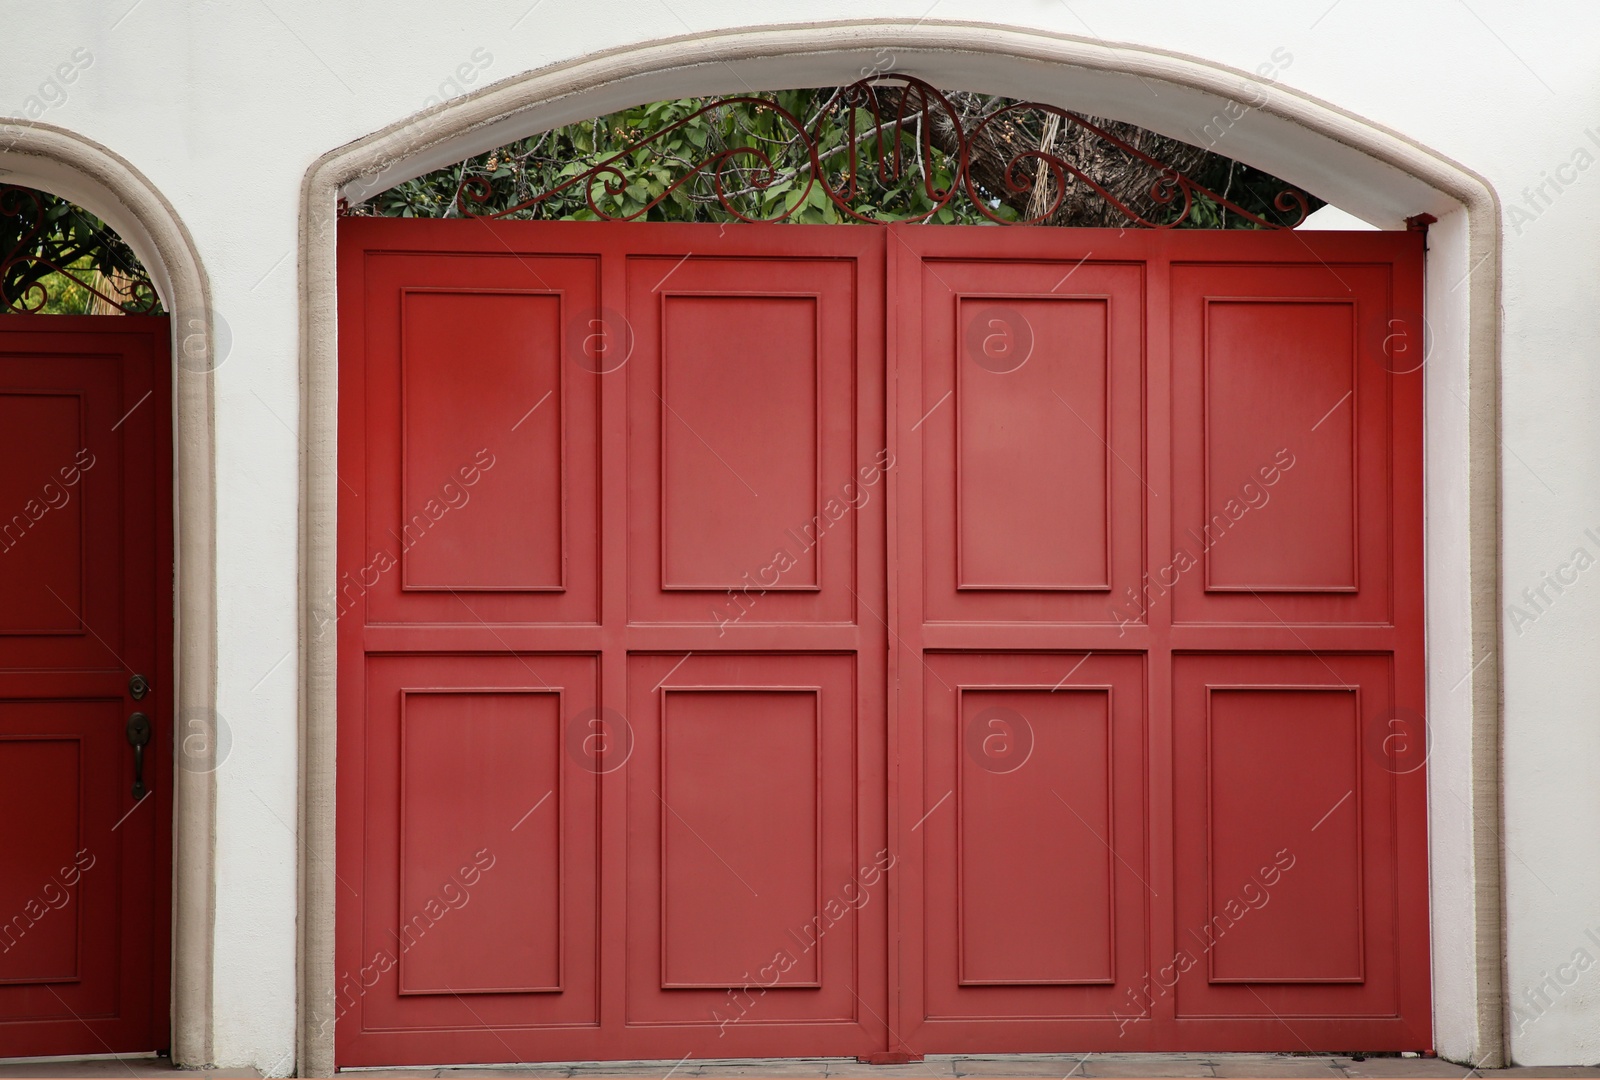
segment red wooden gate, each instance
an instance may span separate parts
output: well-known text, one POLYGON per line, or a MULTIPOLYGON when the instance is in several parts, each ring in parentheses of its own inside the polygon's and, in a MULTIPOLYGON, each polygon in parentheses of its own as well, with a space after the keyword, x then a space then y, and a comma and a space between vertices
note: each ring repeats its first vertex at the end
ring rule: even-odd
POLYGON ((335 1016, 339 1064, 1123 1049, 1425 1049, 1430 1045, 1424 787, 1416 740, 1422 701, 1420 327, 1421 243, 1415 235, 345 221, 341 231, 340 579, 322 620, 340 653, 339 986, 335 1016))
POLYGON ((0 314, 0 773, 0 818, 7 826, 0 852, 0 1057, 148 1052, 167 1048, 170 890, 172 591, 169 323, 165 317, 79 317, 0 314), (136 754, 127 737, 134 714, 145 715, 148 741, 139 754, 144 792, 135 791, 136 754), (147 693, 131 683, 134 674, 149 680, 147 693))
POLYGON ((1402 740, 1418 738, 1423 699, 1420 354, 1421 238, 1415 234, 1005 232, 931 228, 894 231, 896 450, 900 453, 896 609, 902 880, 901 1033, 914 1052, 1178 1049, 1237 1050, 1423 1049, 1430 1044, 1424 771, 1402 740))

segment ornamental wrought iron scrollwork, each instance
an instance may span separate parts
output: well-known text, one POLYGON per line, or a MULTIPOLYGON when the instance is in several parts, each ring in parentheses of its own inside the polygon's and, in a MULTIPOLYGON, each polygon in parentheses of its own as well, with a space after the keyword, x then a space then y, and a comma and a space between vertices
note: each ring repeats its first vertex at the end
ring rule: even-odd
POLYGON ((158 314, 161 310, 159 297, 146 271, 107 227, 82 215, 74 231, 83 238, 67 249, 72 258, 63 258, 59 245, 51 243, 47 230, 51 227, 54 205, 63 202, 66 214, 82 214, 76 208, 40 191, 15 185, 0 186, 0 239, 11 238, 0 251, 0 313, 36 314, 52 306, 51 286, 65 280, 97 300, 100 310, 129 314, 158 314), (110 262, 114 267, 112 275, 78 266, 84 259, 97 266, 110 262))
POLYGON ((985 128, 1006 115, 1021 110, 1034 110, 1090 133, 1103 142, 1149 167, 1156 174, 1147 191, 1150 201, 1164 208, 1177 204, 1177 212, 1165 221, 1149 220, 1073 162, 1042 149, 1020 151, 1007 163, 1004 174, 1007 187, 1014 195, 1036 189, 1035 178, 1020 168, 1025 161, 1035 162, 1035 169, 1048 169, 1051 182, 1044 186, 1050 194, 1047 205, 1033 216, 1008 222, 994 215, 974 187, 971 167, 962 169, 967 192, 978 211, 999 224, 1036 224, 1049 219, 1065 198, 1071 178, 1089 187, 1097 196, 1137 227, 1156 229, 1176 228, 1191 216, 1197 195, 1265 229, 1290 230, 1302 223, 1311 210, 1305 193, 1289 187, 1275 195, 1274 206, 1279 212, 1296 214, 1290 222, 1270 222, 1141 150, 1084 117, 1053 106, 1030 102, 1005 106, 983 117, 973 128, 968 142, 977 141, 985 128))
POLYGON ((780 223, 824 199, 840 219, 871 223, 951 220, 952 201, 963 196, 971 208, 963 218, 1003 224, 1047 224, 1070 195, 1093 193, 1122 225, 1160 230, 1195 225, 1194 210, 1205 203, 1213 215, 1233 214, 1254 228, 1284 230, 1298 226, 1312 209, 1306 193, 1287 186, 1271 202, 1286 219, 1273 222, 1204 185, 1089 118, 1059 107, 1033 102, 1012 102, 968 116, 940 90, 914 76, 896 75, 865 79, 833 91, 811 129, 773 98, 747 95, 717 99, 649 132, 586 167, 574 163, 560 181, 526 197, 500 191, 490 176, 463 173, 454 200, 460 215, 483 218, 569 216, 571 199, 580 194, 590 217, 613 221, 637 221, 692 184, 735 220, 780 223), (659 151, 676 132, 689 130, 699 119, 727 106, 745 106, 758 121, 744 130, 748 142, 711 149, 694 158, 659 151), (1094 152, 1073 160, 1060 149, 1069 141, 1094 144, 1094 152), (1110 160, 1122 176, 1116 182, 1092 171, 1110 160), (1025 214, 1009 205, 1026 196, 1025 214), (1024 134, 1039 133, 1030 145, 1019 145, 1024 134))

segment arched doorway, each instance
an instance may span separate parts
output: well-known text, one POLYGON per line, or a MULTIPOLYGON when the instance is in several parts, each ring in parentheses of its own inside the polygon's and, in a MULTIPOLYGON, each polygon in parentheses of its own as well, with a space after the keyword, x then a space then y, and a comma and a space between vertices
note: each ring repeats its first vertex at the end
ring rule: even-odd
POLYGON ((80 207, 32 189, 0 184, 0 456, 6 463, 0 530, 0 588, 7 694, 0 716, 0 756, 8 776, 6 820, 36 822, 5 853, 3 910, 15 912, 0 933, 0 1057, 168 1051, 172 725, 171 646, 170 324, 142 266, 121 239, 80 207))
MULTIPOLYGON (((719 62, 742 62, 741 77, 761 66, 765 85, 816 84, 818 71, 855 72, 870 50, 860 48, 863 32, 898 52, 900 66, 947 84, 982 85, 991 91, 1025 87, 1024 96, 1047 97, 1028 81, 1052 72, 1051 100, 1109 114, 1119 71, 1135 71, 1171 84, 1180 100, 1220 100, 1250 83, 1191 61, 1019 32, 923 24, 915 26, 783 29, 645 47, 513 82, 329 157, 310 178, 307 213, 311 228, 307 377, 312 387, 312 443, 332 452, 332 416, 318 411, 319 387, 331 388, 331 249, 324 244, 334 189, 368 170, 399 178, 460 157, 459 151, 492 146, 498 134, 532 131, 559 121, 606 111, 606 105, 657 98, 674 91, 724 89, 732 77, 716 69, 719 62)), ((1405 213, 1449 211, 1465 203, 1475 214, 1485 210, 1487 195, 1473 178, 1383 132, 1373 131, 1312 103, 1259 84, 1261 129, 1281 138, 1332 171, 1327 190, 1343 187, 1336 201, 1393 221, 1405 213), (1364 149, 1351 158, 1330 134, 1364 149)), ((311 761, 331 762, 333 654, 313 650, 307 736, 311 761)), ((1492 784, 1484 791, 1484 719, 1492 729, 1492 709, 1469 674, 1470 693, 1456 706, 1479 722, 1456 764, 1474 779, 1475 798, 1492 798, 1492 784)), ((1461 362, 1474 378, 1474 393, 1492 393, 1492 316, 1482 316, 1462 338, 1461 362)), ((1483 557, 1494 528, 1480 517, 1461 522, 1462 535, 1470 537, 1472 598, 1465 606, 1478 612, 1486 583, 1492 585, 1492 560, 1483 557)), ((309 943, 307 1001, 320 1002, 331 1013, 326 925, 309 943)), ((1479 1007, 1496 986, 1478 977, 1486 962, 1476 953, 1463 984, 1474 1003, 1466 1037, 1480 1040, 1495 1009, 1479 1007)), ((1472 233, 1465 213, 1455 218, 1458 231, 1441 243, 1492 258, 1493 224, 1480 216, 1472 233)), ((307 475, 312 536, 332 521, 333 490, 326 477, 307 475)), ((334 590, 331 549, 323 547, 321 567, 310 575, 323 586, 305 598, 308 641, 320 598, 334 590)), ((327 808, 333 773, 312 768, 311 806, 327 808)), ((1486 654, 1483 623, 1451 659, 1486 654)), ((311 828, 313 846, 329 851, 331 816, 311 828)), ((1485 483, 1482 456, 1458 478, 1467 487, 1485 483)), ((1471 834, 1466 850, 1483 866, 1487 833, 1471 834)), ((1255 141, 1248 147, 1259 161, 1292 157, 1255 141)), ((308 1022, 307 1052, 317 1046, 316 1025, 308 1022)), ((1462 258, 1463 282, 1472 281, 1473 264, 1462 258)), ((323 895, 322 918, 331 907, 331 890, 323 895)), ((1450 665, 1464 674, 1471 664, 1450 665)))
MULTIPOLYGON (((63 745, 81 759, 82 837, 107 843, 56 869, 78 879, 70 889, 57 877, 38 896, 47 915, 34 921, 49 955, 40 957, 32 1012, 49 1016, 85 993, 89 1010, 109 1019, 104 1027, 71 1022, 88 1041, 6 1052, 95 1054, 114 1049, 169 1050, 176 1063, 203 1064, 210 1061, 211 789, 215 742, 210 424, 210 373, 217 361, 205 281, 187 235, 170 207, 129 163, 91 141, 44 124, 9 122, 0 128, 0 156, 9 186, 49 196, 13 195, 6 204, 13 215, 41 201, 60 213, 68 200, 126 243, 124 270, 142 265, 150 277, 130 295, 94 276, 84 267, 66 267, 72 277, 23 283, 20 307, 33 311, 93 284, 101 302, 164 311, 158 329, 148 316, 0 314, 0 327, 11 346, 9 383, 26 390, 30 364, 48 403, 73 405, 87 414, 84 437, 115 440, 90 468, 78 470, 78 504, 50 492, 36 526, 48 526, 53 514, 80 504, 86 516, 76 539, 79 558, 111 528, 124 531, 111 555, 113 575, 141 581, 136 595, 112 597, 125 616, 106 625, 92 609, 114 583, 101 569, 78 582, 85 604, 59 643, 83 642, 89 670, 65 669, 46 696, 58 704, 78 699, 87 712, 113 710, 110 757, 91 744, 108 736, 104 723, 89 731, 50 730, 32 751, 64 760, 63 745), (78 943, 74 978, 54 986, 69 944, 45 921, 76 913, 93 926, 94 891, 128 875, 145 878, 153 890, 143 905, 152 921, 143 942, 112 925, 123 944, 107 944, 103 918, 96 939, 78 943), (152 733, 140 754, 145 795, 134 795, 133 712, 147 715, 152 733), (135 1005, 129 994, 150 1005, 137 1032, 116 1030, 113 1016, 135 1005), (127 410, 101 415, 140 378, 146 382, 127 410), (153 845, 148 866, 132 864, 124 844, 153 845), (101 822, 107 803, 120 800, 134 813, 101 822), (110 999, 102 976, 108 964, 123 965, 110 999), (135 656, 158 661, 146 671, 126 666, 135 656), (138 840, 123 839, 145 813, 138 840), (90 499, 87 482, 109 484, 90 499), (62 355, 63 336, 80 339, 62 355), (146 575, 131 559, 151 561, 146 575), (142 475, 142 491, 127 486, 142 475)), ((71 427, 66 417, 38 415, 31 426, 43 434, 71 427)), ((30 1037, 47 1037, 46 1024, 21 1027, 30 1037)))

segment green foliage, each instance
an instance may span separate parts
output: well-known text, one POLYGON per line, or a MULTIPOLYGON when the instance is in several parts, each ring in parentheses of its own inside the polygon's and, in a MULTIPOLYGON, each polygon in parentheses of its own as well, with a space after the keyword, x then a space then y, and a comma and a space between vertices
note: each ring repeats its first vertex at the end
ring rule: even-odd
MULTIPOLYGON (((1044 132, 1042 112, 1016 109, 1003 124, 984 127, 986 168, 978 171, 981 208, 964 192, 944 198, 959 168, 948 148, 957 146, 953 124, 930 121, 925 133, 912 107, 909 122, 894 130, 894 90, 880 99, 883 124, 866 108, 850 109, 847 89, 822 87, 724 99, 692 98, 650 103, 549 131, 400 184, 351 209, 352 214, 438 218, 489 213, 524 219, 594 220, 602 216, 646 221, 719 222, 747 220, 829 224, 859 219, 924 221, 943 224, 982 224, 1028 217, 1031 191, 986 191, 980 177, 1005 186, 1003 162, 1020 150, 1037 148, 1044 132), (854 210, 854 218, 830 200, 824 182, 854 210)), ((1268 221, 1284 221, 1271 200, 1286 186, 1274 177, 1231 160, 1136 129, 1131 130, 1190 169, 1190 177, 1268 221)), ((1050 217, 1051 224, 1124 224, 1088 187, 1072 180, 1060 211, 1050 217)), ((1160 172, 1112 147, 1098 145, 1095 164, 1079 161, 1091 173, 1109 163, 1119 171, 1120 195, 1145 194, 1160 172)), ((1198 194, 1185 228, 1254 228, 1252 221, 1198 194)), ((968 132, 974 119, 1015 103, 1008 99, 955 92, 947 96, 968 132)), ((1030 184, 1037 165, 1023 159, 1017 173, 1030 184)), ((1084 150, 1081 141, 1054 150, 1068 156, 1084 150)))
MULTIPOLYGON (((134 252, 106 223, 69 201, 49 193, 14 187, 0 187, 0 302, 0 313, 24 310, 55 314, 83 314, 95 309, 96 298, 86 283, 112 295, 111 280, 144 282, 140 292, 128 297, 129 305, 147 312, 143 299, 155 297, 148 289, 148 277, 134 252)), ((147 313, 160 313, 159 301, 147 313)))
POLYGON ((90 314, 94 306, 95 296, 81 281, 87 279, 92 279, 95 273, 88 259, 83 259, 69 268, 73 276, 55 272, 48 273, 39 280, 48 295, 40 314, 90 314))
POLYGON ((814 170, 801 132, 814 136, 825 179, 841 193, 849 189, 850 147, 855 144, 857 197, 849 201, 863 217, 977 223, 986 219, 961 196, 940 207, 937 193, 950 184, 955 164, 936 147, 919 154, 915 131, 878 132, 867 110, 849 111, 837 89, 785 91, 713 105, 714 99, 683 99, 651 103, 546 132, 407 182, 376 196, 356 212, 403 217, 457 217, 457 195, 465 188, 469 200, 486 182, 490 194, 473 212, 500 211, 546 191, 556 193, 509 217, 560 220, 597 220, 590 202, 608 216, 650 221, 730 222, 747 219, 830 224, 850 220, 827 195, 814 170), (599 164, 605 169, 586 180, 573 180, 599 164), (931 166, 926 183, 918 162, 931 166))

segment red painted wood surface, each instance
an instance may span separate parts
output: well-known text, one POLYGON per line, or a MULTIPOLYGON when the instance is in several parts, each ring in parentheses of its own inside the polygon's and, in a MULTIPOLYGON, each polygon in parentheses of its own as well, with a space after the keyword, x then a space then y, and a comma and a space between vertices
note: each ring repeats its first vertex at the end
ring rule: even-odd
POLYGON ((340 1065, 479 1061, 1088 1050, 1428 1049, 1430 1038, 1424 770, 1384 754, 1391 716, 1422 714, 1421 374, 1397 337, 1421 306, 1422 243, 1415 235, 1152 233, 897 227, 720 227, 348 220, 341 224, 340 589, 324 616, 340 652, 339 867, 337 1049, 340 1065))
POLYGON ((7 840, 0 847, 0 1057, 154 1051, 168 1046, 170 885, 172 580, 169 329, 167 318, 10 316, 0 318, 0 640, 0 818, 7 823, 7 840), (134 709, 148 714, 155 728, 143 769, 149 795, 133 800, 133 754, 124 727, 134 709), (151 694, 135 704, 127 686, 135 671, 152 680, 151 694))
POLYGON ((340 1065, 412 1062, 869 1053, 887 1044, 885 828, 885 581, 883 236, 870 230, 528 228, 517 223, 344 221, 341 234, 340 595, 329 606, 341 653, 339 876, 351 888, 339 905, 337 1049, 340 1065))

